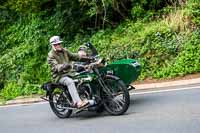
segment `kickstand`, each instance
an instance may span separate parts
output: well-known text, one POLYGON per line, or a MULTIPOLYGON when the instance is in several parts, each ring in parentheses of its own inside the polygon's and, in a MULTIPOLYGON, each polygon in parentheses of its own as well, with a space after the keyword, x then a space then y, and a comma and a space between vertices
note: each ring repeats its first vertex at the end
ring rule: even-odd
POLYGON ((40 98, 46 101, 50 101, 49 100, 47 97, 44 96, 40 97, 40 98))

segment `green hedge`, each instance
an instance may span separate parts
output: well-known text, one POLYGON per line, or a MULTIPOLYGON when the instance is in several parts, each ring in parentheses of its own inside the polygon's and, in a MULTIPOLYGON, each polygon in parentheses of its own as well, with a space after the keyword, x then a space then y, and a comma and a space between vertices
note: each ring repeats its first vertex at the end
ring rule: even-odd
MULTIPOLYGON (((11 99, 17 96, 24 95, 29 95, 43 92, 38 88, 42 83, 50 80, 51 78, 49 68, 46 61, 47 54, 50 49, 49 42, 49 38, 54 35, 61 35, 65 41, 64 46, 75 52, 82 43, 90 41, 96 46, 101 56, 107 58, 110 62, 118 59, 131 57, 133 52, 137 52, 139 56, 138 59, 141 63, 143 68, 141 73, 140 80, 144 79, 148 77, 155 78, 166 78, 185 75, 188 74, 200 72, 200 57, 199 55, 200 51, 199 8, 199 2, 194 0, 183 7, 179 8, 175 11, 168 7, 158 11, 158 12, 151 10, 144 12, 145 8, 141 5, 134 5, 130 13, 131 13, 132 17, 137 16, 136 19, 128 19, 124 21, 120 21, 120 24, 115 28, 107 28, 104 30, 93 31, 92 35, 85 31, 72 33, 72 37, 64 36, 70 34, 63 18, 62 14, 54 12, 54 14, 50 14, 50 12, 43 12, 39 15, 35 9, 33 13, 26 16, 22 16, 14 22, 7 24, 5 28, 2 29, 0 37, 0 99, 11 99), (174 15, 181 15, 174 18, 173 23, 169 23, 166 18, 174 15), (177 18, 182 23, 176 23, 177 18), (155 16, 159 16, 156 19, 155 16)), ((5 23, 2 21, 1 25, 5 23)), ((77 27, 75 24, 73 26, 77 27)))

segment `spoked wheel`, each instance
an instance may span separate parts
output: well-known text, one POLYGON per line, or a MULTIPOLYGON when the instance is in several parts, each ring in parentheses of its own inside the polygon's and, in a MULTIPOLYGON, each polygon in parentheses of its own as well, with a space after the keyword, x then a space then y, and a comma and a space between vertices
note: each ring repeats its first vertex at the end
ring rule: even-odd
POLYGON ((56 88, 51 94, 50 92, 49 99, 49 103, 51 108, 56 115, 57 116, 60 118, 67 118, 71 115, 72 111, 72 109, 69 109, 70 105, 69 98, 70 100, 69 95, 66 94, 62 89, 58 88, 56 88))
POLYGON ((129 106, 130 102, 130 96, 128 91, 127 88, 123 82, 124 81, 113 79, 115 78, 108 78, 104 80, 106 87, 104 89, 105 91, 103 95, 105 101, 104 102, 104 106, 108 113, 110 113, 112 115, 120 115, 124 114, 127 110, 129 106))

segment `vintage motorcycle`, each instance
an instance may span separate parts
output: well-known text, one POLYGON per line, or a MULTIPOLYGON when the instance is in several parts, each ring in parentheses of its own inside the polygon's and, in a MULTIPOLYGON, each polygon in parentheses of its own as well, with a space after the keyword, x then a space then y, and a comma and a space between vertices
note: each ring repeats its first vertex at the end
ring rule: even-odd
POLYGON ((128 108, 130 103, 130 99, 129 90, 135 88, 130 84, 137 79, 141 71, 141 66, 136 60, 132 59, 124 59, 120 60, 107 64, 103 59, 99 58, 98 53, 94 46, 90 43, 87 43, 86 46, 91 49, 92 52, 91 57, 94 59, 85 65, 86 66, 84 70, 79 70, 75 76, 71 77, 74 81, 81 99, 92 99, 96 102, 94 104, 83 109, 74 108, 73 104, 72 99, 68 91, 67 86, 62 85, 57 83, 48 82, 43 84, 41 88, 46 91, 46 97, 43 97, 43 99, 48 100, 51 108, 56 115, 60 118, 68 118, 73 112, 76 113, 87 110, 88 111, 95 111, 99 114, 105 110, 112 115, 121 115, 125 113, 128 108))

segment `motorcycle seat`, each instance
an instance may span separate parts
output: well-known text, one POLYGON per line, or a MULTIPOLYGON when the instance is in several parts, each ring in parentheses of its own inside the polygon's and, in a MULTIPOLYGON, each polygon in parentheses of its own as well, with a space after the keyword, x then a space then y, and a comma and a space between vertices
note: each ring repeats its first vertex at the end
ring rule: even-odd
POLYGON ((48 91, 49 91, 53 88, 65 88, 65 86, 59 83, 55 83, 50 81, 48 82, 47 82, 43 84, 42 83, 41 89, 48 91))

